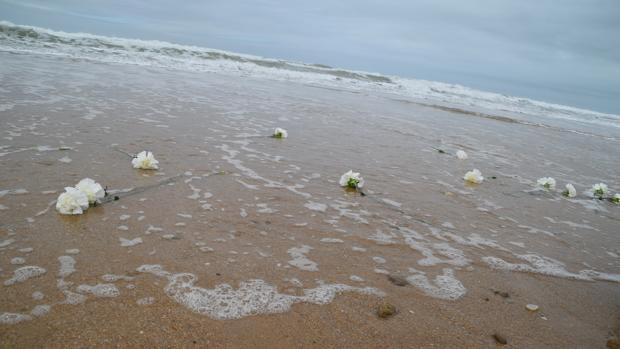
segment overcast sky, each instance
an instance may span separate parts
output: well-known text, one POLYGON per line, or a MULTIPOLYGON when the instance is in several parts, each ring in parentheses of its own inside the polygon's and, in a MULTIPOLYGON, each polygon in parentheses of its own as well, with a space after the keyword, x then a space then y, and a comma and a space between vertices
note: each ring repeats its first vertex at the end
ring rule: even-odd
POLYGON ((63 31, 75 31, 142 39, 154 39, 311 63, 322 63, 337 67, 460 84, 480 89, 620 114, 620 0, 447 0, 399 0, 389 1, 343 0, 339 1, 317 0, 198 1, 126 0, 93 1, 87 0, 0 0, 0 19, 63 31))

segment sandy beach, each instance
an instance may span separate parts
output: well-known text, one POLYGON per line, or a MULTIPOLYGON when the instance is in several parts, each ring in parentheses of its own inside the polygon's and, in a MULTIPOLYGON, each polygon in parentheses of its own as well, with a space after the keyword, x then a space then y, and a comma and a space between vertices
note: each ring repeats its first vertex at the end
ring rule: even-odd
POLYGON ((605 182, 614 193, 620 190, 617 167, 620 141, 618 128, 553 119, 537 119, 512 113, 462 107, 382 93, 331 88, 310 83, 97 62, 61 57, 0 52, 0 300, 0 348, 158 347, 259 348, 419 348, 442 347, 477 348, 617 348, 620 334, 620 206, 591 198, 586 192, 594 183, 605 182), (59 215, 54 208, 57 195, 87 176, 108 187, 110 199, 76 216, 59 215), (365 177, 364 196, 338 186, 339 176, 353 168, 365 177), (144 150, 154 152, 161 168, 155 171, 133 169, 130 155, 144 150), (480 185, 466 184, 462 175, 477 167, 486 179, 480 185), (559 185, 550 192, 535 186, 539 177, 554 177, 559 185), (379 318, 376 308, 386 302, 397 308, 394 316, 379 318), (576 186, 578 197, 568 199, 560 194, 567 182, 576 186), (14 271, 27 265, 39 268, 23 280, 14 271), (287 139, 269 138, 275 126, 289 130, 287 139), (466 150, 469 159, 458 160, 456 150, 466 150), (539 306, 537 311, 526 310, 527 303, 539 306))

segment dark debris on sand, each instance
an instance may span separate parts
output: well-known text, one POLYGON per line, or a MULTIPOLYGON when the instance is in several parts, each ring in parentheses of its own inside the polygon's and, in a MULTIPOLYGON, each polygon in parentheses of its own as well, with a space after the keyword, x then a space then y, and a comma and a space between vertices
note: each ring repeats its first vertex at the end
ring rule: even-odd
POLYGON ((381 318, 387 318, 392 316, 396 314, 396 307, 390 303, 384 302, 378 306, 377 311, 377 315, 381 318))

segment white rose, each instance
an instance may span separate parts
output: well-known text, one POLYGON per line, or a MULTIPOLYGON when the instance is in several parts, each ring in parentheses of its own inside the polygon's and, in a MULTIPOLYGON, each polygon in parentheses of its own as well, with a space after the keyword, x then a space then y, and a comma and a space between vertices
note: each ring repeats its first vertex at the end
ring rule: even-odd
POLYGON ((457 158, 461 160, 464 160, 468 158, 468 154, 464 151, 462 150, 458 150, 456 153, 457 158))
POLYGON ((274 130, 273 137, 278 138, 287 138, 288 136, 288 134, 286 130, 278 127, 274 130))
POLYGON ((356 173, 351 170, 349 170, 349 171, 342 175, 339 181, 340 186, 346 187, 357 188, 362 188, 364 184, 364 180, 360 175, 360 173, 356 173))
POLYGON ((592 190, 593 195, 595 196, 602 197, 608 192, 608 188, 606 184, 602 183, 598 183, 598 184, 593 185, 592 190))
POLYGON ((611 199, 611 203, 612 202, 616 204, 620 204, 620 193, 616 193, 611 199))
POLYGON ((576 196, 577 194, 575 187, 571 184, 566 184, 566 189, 564 193, 567 197, 572 198, 576 196))
POLYGON ((142 151, 132 160, 132 164, 134 168, 139 169, 158 169, 158 162, 154 157, 152 152, 142 151))
POLYGON ((87 195, 89 203, 93 204, 101 199, 106 195, 103 188, 100 184, 89 178, 84 178, 74 187, 87 195))
POLYGON ((537 180, 537 184, 541 186, 546 189, 551 189, 551 190, 555 189, 556 183, 555 179, 550 177, 544 177, 537 180))
POLYGON ((57 211, 63 214, 82 214, 84 210, 88 209, 89 203, 87 195, 83 192, 75 188, 71 187, 66 187, 64 193, 60 194, 57 200, 56 207, 57 211))
POLYGON ((466 173, 463 179, 469 182, 478 184, 482 182, 484 178, 481 174, 481 172, 477 169, 473 169, 473 170, 466 173))

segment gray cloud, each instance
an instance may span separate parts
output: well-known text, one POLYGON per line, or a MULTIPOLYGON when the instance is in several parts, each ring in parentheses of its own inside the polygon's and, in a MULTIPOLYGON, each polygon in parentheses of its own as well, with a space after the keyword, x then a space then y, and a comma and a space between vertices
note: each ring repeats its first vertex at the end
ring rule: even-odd
POLYGON ((487 0, 459 1, 391 1, 347 0, 336 2, 323 0, 307 1, 280 1, 270 0, 248 1, 186 1, 181 4, 160 0, 148 1, 139 0, 96 2, 58 0, 53 2, 32 0, 0 0, 1 19, 60 30, 89 32, 98 34, 170 41, 280 58, 459 84, 477 88, 620 114, 620 31, 620 2, 613 0, 580 1, 576 0, 509 1, 487 0))

